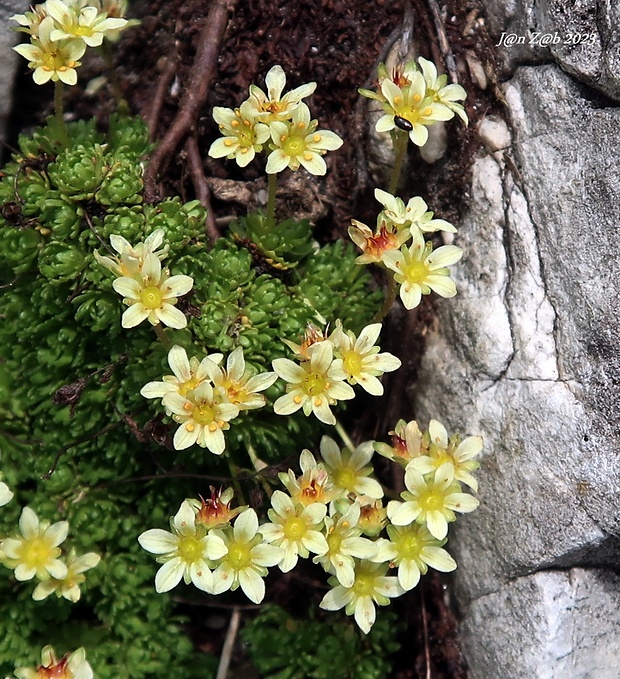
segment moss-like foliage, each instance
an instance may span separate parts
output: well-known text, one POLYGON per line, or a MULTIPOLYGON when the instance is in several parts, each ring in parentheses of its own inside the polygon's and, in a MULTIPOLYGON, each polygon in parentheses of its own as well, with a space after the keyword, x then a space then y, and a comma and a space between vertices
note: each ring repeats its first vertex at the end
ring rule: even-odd
MULTIPOLYGON (((339 243, 318 248, 306 223, 279 229, 277 238, 267 236, 260 215, 211 246, 205 235, 205 212, 197 201, 186 203, 175 197, 150 206, 142 202, 142 162, 150 150, 146 127, 140 119, 112 117, 107 135, 96 130, 93 122, 69 124, 70 147, 61 149, 52 123, 20 138, 21 153, 5 166, 0 183, 0 319, 0 469, 17 498, 0 511, 0 538, 15 532, 21 506, 30 505, 42 520, 70 522, 69 544, 79 552, 96 551, 103 561, 88 574, 77 605, 53 596, 39 603, 31 599, 34 582, 18 583, 9 569, 0 569, 0 673, 10 673, 15 665, 33 665, 43 645, 52 643, 60 654, 83 645, 98 679, 159 677, 174 673, 187 679, 212 676, 218 661, 196 653, 168 596, 154 593, 154 561, 137 545, 137 536, 149 527, 162 527, 184 497, 208 494, 209 477, 229 476, 228 462, 240 469, 249 468, 248 447, 270 465, 296 458, 303 447, 316 447, 321 429, 315 418, 275 416, 270 407, 246 413, 232 422, 222 459, 197 446, 178 452, 169 445, 175 427, 158 403, 145 400, 139 393, 143 385, 170 373, 164 348, 147 322, 133 329, 121 328, 122 300, 112 289, 112 275, 94 259, 94 250, 109 256, 109 236, 118 233, 135 245, 160 227, 170 248, 166 264, 173 274, 187 274, 195 278, 192 294, 183 300, 188 328, 170 332, 171 340, 199 358, 214 351, 228 352, 242 345, 248 363, 258 371, 269 370, 273 359, 290 354, 280 338, 299 341, 308 323, 322 316, 331 323, 337 318, 357 333, 379 307, 378 295, 369 291, 367 274, 354 264, 354 249, 339 243)), ((280 383, 265 392, 270 403, 284 391, 280 383)), ((382 674, 356 673, 337 676, 378 677, 382 674)), ((254 491, 253 482, 246 482, 245 493, 254 491)))
POLYGON ((381 611, 373 628, 366 637, 361 637, 353 622, 321 622, 313 620, 297 620, 277 606, 269 606, 242 630, 242 637, 248 645, 250 656, 264 679, 382 679, 388 676, 391 668, 390 657, 399 647, 394 637, 403 629, 394 613, 381 611))

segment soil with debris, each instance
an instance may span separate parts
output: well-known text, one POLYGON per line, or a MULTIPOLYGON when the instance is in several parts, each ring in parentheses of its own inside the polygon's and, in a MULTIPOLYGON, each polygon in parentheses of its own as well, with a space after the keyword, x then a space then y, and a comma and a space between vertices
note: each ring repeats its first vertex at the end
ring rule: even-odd
MULTIPOLYGON (((438 216, 457 224, 467 202, 470 165, 478 149, 476 121, 499 105, 492 48, 485 31, 484 16, 478 0, 449 0, 442 13, 434 0, 229 0, 236 5, 223 36, 209 94, 191 131, 215 218, 231 218, 257 206, 264 199, 266 183, 258 162, 242 170, 233 162, 208 158, 206 151, 219 133, 211 115, 212 106, 236 107, 247 97, 249 83, 264 84, 264 75, 271 66, 281 64, 287 75, 287 89, 316 80, 317 90, 307 102, 321 127, 335 131, 345 142, 340 151, 327 155, 328 175, 321 179, 300 172, 285 181, 279 207, 283 213, 310 216, 315 223, 315 235, 322 242, 346 237, 351 217, 373 226, 379 208, 373 196, 377 173, 370 165, 368 101, 358 95, 358 87, 372 88, 377 66, 402 35, 405 14, 413 14, 413 45, 419 55, 433 60, 443 70, 445 50, 441 48, 441 32, 453 57, 459 81, 469 93, 465 106, 471 122, 467 128, 456 120, 448 124, 448 147, 444 157, 429 165, 411 146, 407 177, 399 192, 405 198, 420 194, 438 216)), ((161 140, 178 114, 209 9, 215 0, 134 0, 129 16, 140 18, 141 25, 128 31, 114 48, 116 82, 133 113, 142 113, 150 123, 154 140, 161 140)), ((396 678, 466 679, 468 670, 458 645, 458 619, 450 596, 450 578, 430 572, 416 589, 391 604, 407 624, 393 674, 396 678)), ((386 321, 381 346, 402 358, 403 368, 388 377, 383 412, 377 412, 375 400, 361 398, 355 413, 349 413, 347 424, 355 439, 384 438, 399 418, 415 419, 403 390, 414 382, 426 335, 434 323, 433 303, 427 296, 416 311, 407 313, 396 307, 386 321)), ((113 84, 101 76, 106 72, 102 58, 88 58, 79 76, 86 89, 71 88, 66 108, 79 118, 97 116, 103 127, 114 106, 113 84)), ((201 195, 184 142, 167 159, 158 178, 159 195, 180 195, 187 201, 201 195)), ((48 107, 52 93, 33 87, 29 73, 17 83, 14 132, 40 120, 25 120, 22 111, 48 107)), ((268 590, 274 602, 286 607, 322 596, 304 579, 282 578, 268 590)), ((219 634, 196 640, 198 646, 219 654, 227 622, 223 620, 219 634)), ((243 665, 243 652, 240 647, 238 662, 243 665)))

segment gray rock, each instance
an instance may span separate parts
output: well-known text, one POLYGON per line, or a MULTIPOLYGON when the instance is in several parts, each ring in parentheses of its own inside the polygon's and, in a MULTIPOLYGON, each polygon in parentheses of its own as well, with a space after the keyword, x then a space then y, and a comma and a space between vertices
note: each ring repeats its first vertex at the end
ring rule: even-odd
POLYGON ((519 64, 546 63, 553 61, 579 80, 615 100, 620 102, 620 4, 616 2, 592 0, 490 0, 486 4, 490 33, 498 43, 517 39, 513 44, 500 45, 499 53, 505 69, 511 73, 519 64))
MULTIPOLYGON (((620 439, 620 322, 618 316, 620 192, 620 148, 614 141, 620 121, 620 109, 600 108, 581 96, 581 86, 555 65, 519 68, 505 89, 513 145, 509 149, 488 151, 474 165, 471 208, 455 242, 465 248, 465 256, 456 269, 458 297, 438 302, 439 331, 429 338, 414 399, 421 422, 435 416, 452 431, 485 436, 485 451, 479 474, 481 509, 460 519, 448 544, 458 561, 457 592, 464 608, 466 648, 474 679, 526 677, 562 677, 618 677, 604 666, 609 643, 618 646, 620 610, 616 603, 593 622, 575 611, 575 624, 586 630, 579 651, 601 669, 590 675, 582 665, 557 664, 561 654, 544 646, 549 615, 564 616, 565 600, 553 598, 541 571, 579 567, 614 568, 620 562, 620 439), (500 620, 479 645, 473 643, 483 615, 493 612, 500 620), (535 632, 529 636, 515 633, 524 619, 535 632)), ((611 578, 597 596, 607 591, 611 602, 620 598, 617 580, 611 578)), ((602 571, 583 571, 584 580, 603 578, 602 571)))
POLYGON ((9 17, 16 13, 22 13, 28 9, 29 3, 23 0, 14 0, 10 3, 0 3, 0 63, 2 67, 0 71, 0 139, 4 139, 8 117, 12 104, 12 94, 15 71, 19 59, 25 64, 24 60, 11 49, 19 40, 19 34, 10 29, 10 24, 17 25, 13 22, 9 22, 9 17))
POLYGON ((478 665, 473 676, 495 679, 564 679, 575 677, 586 677, 590 679, 617 679, 619 671, 620 626, 617 612, 620 607, 620 578, 606 571, 573 569, 569 571, 547 571, 513 581, 499 592, 482 597, 473 604, 463 630, 464 649, 468 657, 478 657, 478 665), (498 640, 508 638, 515 640, 507 649, 500 647, 498 640), (602 623, 607 631, 605 635, 599 634, 602 623))

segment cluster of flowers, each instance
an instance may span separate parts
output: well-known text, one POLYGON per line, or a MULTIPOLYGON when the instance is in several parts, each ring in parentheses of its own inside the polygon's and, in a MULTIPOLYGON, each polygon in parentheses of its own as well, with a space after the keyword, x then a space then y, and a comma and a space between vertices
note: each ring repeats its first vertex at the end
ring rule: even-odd
POLYGON ((118 255, 112 258, 94 253, 96 260, 118 277, 113 282, 113 289, 124 297, 124 302, 129 307, 123 314, 121 322, 123 327, 131 329, 147 319, 154 326, 161 323, 176 329, 181 329, 187 327, 187 320, 184 314, 174 306, 180 296, 187 294, 193 286, 193 279, 186 275, 170 276, 169 270, 162 267, 162 262, 168 254, 169 245, 162 246, 164 234, 163 229, 157 229, 142 242, 133 247, 122 235, 110 235, 110 243, 118 255))
POLYGON ((265 78, 267 93, 255 85, 249 87, 249 98, 236 109, 214 107, 213 116, 223 136, 212 143, 208 153, 215 158, 227 157, 236 161, 239 166, 246 167, 264 148, 268 153, 266 168, 267 174, 276 174, 287 168, 297 170, 301 166, 314 175, 325 175, 327 169, 323 156, 326 152, 340 148, 343 142, 338 135, 330 131, 317 129, 318 122, 311 119, 309 107, 300 100, 314 93, 316 86, 314 82, 302 85, 283 95, 286 79, 282 66, 276 65, 270 69, 265 78))
MULTIPOLYGON (((19 521, 20 535, 0 539, 0 563, 12 570, 17 581, 28 581, 36 577, 39 581, 33 592, 32 596, 35 601, 43 600, 53 593, 72 602, 77 602, 80 598, 80 584, 85 581, 84 573, 99 564, 100 556, 94 552, 78 556, 72 547, 63 559, 60 546, 67 537, 69 526, 68 521, 61 521, 50 525, 47 521, 40 522, 36 513, 27 505, 22 511, 19 521)), ((2 504, 6 504, 12 497, 12 493, 7 489, 8 493, 0 487, 2 504)))
POLYGON ((104 39, 115 40, 123 29, 136 23, 122 18, 127 6, 127 0, 47 0, 43 3, 35 5, 30 11, 12 16, 11 19, 20 24, 17 30, 30 35, 30 44, 23 44, 12 48, 19 54, 29 60, 28 66, 34 70, 33 77, 36 84, 43 84, 49 81, 60 81, 68 85, 75 85, 77 81, 76 68, 80 66, 80 60, 88 47, 96 47, 101 45, 104 39))
POLYGON ((455 84, 447 85, 447 75, 438 75, 435 65, 421 56, 416 64, 414 60, 398 66, 390 72, 383 63, 378 66, 378 92, 364 89, 358 90, 362 95, 380 102, 385 114, 376 122, 376 130, 381 133, 396 130, 408 132, 410 140, 418 146, 423 146, 428 138, 428 126, 452 119, 456 113, 467 125, 468 119, 463 106, 459 101, 466 99, 466 92, 462 86, 455 84))
POLYGON ((53 647, 48 645, 43 648, 41 654, 41 664, 36 668, 19 667, 14 670, 14 676, 20 679, 93 679, 93 672, 91 667, 85 658, 85 649, 81 648, 58 659, 53 647))
POLYGON ((225 367, 221 367, 223 354, 210 354, 199 361, 197 357, 188 358, 185 348, 174 345, 167 356, 173 374, 164 376, 162 380, 148 383, 140 390, 143 397, 161 399, 168 415, 181 425, 174 434, 173 445, 178 451, 197 443, 218 455, 225 451, 224 431, 230 428, 229 422, 243 412, 266 406, 266 399, 260 392, 265 391, 280 377, 287 382, 287 394, 277 399, 274 405, 275 414, 288 415, 302 408, 307 416, 314 413, 319 420, 328 424, 337 422, 329 407, 339 400, 352 399, 355 394, 350 384, 359 384, 371 394, 380 395, 384 390, 377 377, 400 366, 400 360, 388 352, 382 353, 375 344, 381 328, 380 324, 368 325, 356 339, 354 332, 344 330, 338 321, 335 329, 328 338, 318 329, 310 327, 301 345, 283 340, 294 351, 299 363, 283 358, 273 360, 273 371, 254 374, 246 364, 242 347, 236 348, 227 358, 225 367))
POLYGON ((455 227, 445 220, 434 218, 434 214, 421 197, 412 197, 406 205, 403 200, 379 189, 375 189, 375 197, 384 206, 377 219, 377 227, 374 233, 368 226, 354 219, 348 233, 354 242, 364 253, 356 260, 358 264, 374 263, 386 267, 394 272, 395 281, 400 284, 400 297, 406 309, 416 308, 420 303, 422 296, 434 291, 441 296, 448 298, 456 295, 456 287, 447 267, 459 261, 463 253, 462 249, 453 245, 445 245, 434 249, 432 241, 425 242, 424 233, 442 232, 456 233, 455 227), (410 239, 411 245, 406 247, 410 239))
POLYGON ((375 621, 375 605, 387 605, 390 599, 414 588, 430 567, 448 573, 457 565, 444 548, 449 523, 456 520, 455 512, 472 512, 479 501, 461 489, 461 482, 475 489, 471 472, 477 465, 474 459, 483 447, 481 437, 449 437, 441 423, 432 420, 428 431, 422 434, 416 422, 399 423, 393 435, 393 446, 368 441, 354 450, 342 449, 326 435, 320 443, 321 461, 306 449, 300 454, 300 476, 291 471, 278 475, 287 492, 274 490, 267 522, 260 524, 256 511, 247 507, 230 508, 233 490, 213 491, 209 500, 186 499, 170 522, 171 532, 151 528, 138 537, 140 544, 163 564, 155 576, 156 591, 167 592, 182 580, 214 595, 240 587, 252 602, 260 603, 265 595, 264 578, 269 567, 278 566, 283 573, 293 569, 300 558, 313 558, 330 576, 329 583, 332 587, 319 604, 326 610, 344 609, 367 634, 375 621), (370 463, 375 450, 405 465, 405 485, 402 500, 383 505, 383 488, 371 475, 373 470, 370 463), (390 568, 397 568, 397 576, 386 575, 390 568), (388 538, 380 537, 385 528, 388 538))

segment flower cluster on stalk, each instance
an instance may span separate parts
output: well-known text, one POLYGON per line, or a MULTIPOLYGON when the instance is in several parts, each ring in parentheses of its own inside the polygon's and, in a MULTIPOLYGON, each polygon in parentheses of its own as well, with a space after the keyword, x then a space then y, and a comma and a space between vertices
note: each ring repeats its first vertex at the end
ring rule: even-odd
POLYGON ((180 425, 173 438, 173 444, 176 450, 182 450, 196 444, 218 455, 222 454, 226 448, 224 432, 230 428, 229 422, 243 411, 259 408, 265 405, 266 399, 260 392, 265 391, 276 381, 277 375, 273 371, 254 374, 246 364, 242 348, 238 347, 228 357, 224 369, 219 364, 223 359, 223 354, 212 354, 204 357, 199 361, 197 357, 188 358, 186 350, 175 344, 168 353, 168 362, 174 375, 165 375, 161 381, 149 382, 140 391, 144 397, 161 399, 168 415, 180 425))
POLYGON ((13 48, 20 55, 28 59, 35 83, 43 84, 49 81, 60 81, 68 85, 75 85, 77 81, 77 71, 87 47, 100 47, 104 39, 115 40, 122 30, 135 23, 122 18, 127 5, 126 1, 112 0, 46 0, 46 2, 34 5, 31 10, 11 17, 20 26, 15 30, 29 34, 30 43, 19 45, 13 48))
POLYGON ((409 139, 418 146, 423 146, 428 138, 428 127, 439 122, 450 120, 456 114, 467 124, 468 120, 463 106, 460 102, 466 98, 466 91, 459 85, 453 84, 447 85, 447 75, 438 75, 436 67, 432 62, 420 57, 417 64, 413 61, 402 64, 389 71, 384 64, 380 64, 378 72, 377 92, 365 89, 359 90, 362 95, 380 102, 385 113, 376 123, 377 132, 386 132, 398 129, 408 132, 409 139))
POLYGON ((14 676, 20 679, 93 679, 94 675, 91 666, 86 660, 85 648, 80 648, 70 654, 67 654, 58 660, 58 658, 53 647, 49 645, 43 648, 41 652, 41 663, 37 668, 19 667, 14 670, 14 676))
POLYGON ((463 253, 461 248, 453 245, 445 245, 435 248, 432 241, 424 241, 424 234, 440 231, 452 233, 456 232, 455 227, 445 220, 435 218, 422 198, 414 197, 406 204, 399 198, 377 188, 374 195, 384 208, 378 215, 376 228, 374 232, 366 225, 354 219, 349 230, 350 237, 363 253, 357 260, 358 264, 374 263, 392 270, 396 283, 400 284, 400 297, 406 309, 416 308, 420 303, 422 296, 434 292, 445 298, 456 296, 456 288, 448 267, 460 260, 463 253))
MULTIPOLYGON (((394 447, 369 441, 352 450, 340 447, 333 439, 323 436, 318 460, 308 449, 301 452, 299 476, 291 469, 278 475, 285 490, 274 490, 266 521, 261 524, 255 511, 246 507, 230 508, 233 492, 212 490, 210 500, 186 499, 171 522, 171 532, 151 528, 139 537, 140 544, 163 564, 155 578, 157 592, 169 591, 182 580, 214 595, 240 587, 250 600, 259 604, 265 596, 264 578, 269 567, 277 567, 286 574, 302 559, 311 559, 326 571, 331 588, 319 605, 326 610, 344 609, 367 634, 375 621, 376 605, 382 606, 416 586, 429 567, 446 573, 457 568, 451 556, 444 549, 448 524, 456 519, 455 512, 471 512, 479 501, 461 489, 461 483, 476 488, 471 472, 477 465, 474 459, 482 447, 481 437, 449 437, 442 425, 433 419, 426 433, 409 440, 413 447, 405 468, 404 502, 390 501, 384 507, 382 486, 373 476, 372 458, 376 448, 385 456, 401 461, 404 455, 393 453, 394 447)), ((397 424, 398 433, 420 431, 416 423, 397 424)), ((408 444, 395 433, 393 443, 402 448, 408 444)))
POLYGON ((372 324, 365 327, 357 338, 352 331, 345 331, 340 321, 336 321, 334 331, 328 336, 314 326, 310 326, 302 343, 298 345, 289 341, 284 342, 293 350, 298 362, 284 358, 275 359, 272 364, 277 375, 287 382, 287 393, 275 402, 274 411, 281 415, 287 415, 302 409, 306 417, 312 413, 322 422, 333 425, 337 422, 330 407, 340 400, 350 400, 356 395, 351 386, 358 384, 370 394, 381 395, 384 389, 377 377, 400 368, 400 360, 388 352, 380 353, 380 348, 375 345, 381 329, 381 324, 372 324))
POLYGON ((249 87, 249 98, 234 110, 222 107, 214 107, 213 116, 223 136, 213 142, 209 150, 209 155, 215 158, 233 159, 243 168, 254 159, 257 153, 267 152, 266 174, 277 174, 287 168, 297 170, 301 166, 313 175, 325 175, 327 169, 323 156, 328 151, 337 150, 343 143, 341 138, 332 131, 318 129, 318 121, 311 119, 310 110, 302 100, 314 93, 316 82, 307 83, 283 94, 287 78, 281 66, 277 65, 270 69, 265 78, 266 92, 255 85, 249 87))
POLYGON ((67 537, 69 526, 68 521, 62 521, 51 524, 46 521, 41 522, 34 510, 27 506, 22 511, 19 521, 19 533, 0 539, 0 563, 14 571, 14 576, 17 581, 29 581, 35 578, 39 581, 33 592, 32 597, 35 601, 43 600, 53 593, 74 603, 78 601, 81 595, 80 586, 85 580, 84 573, 98 565, 101 556, 93 552, 78 556, 73 548, 64 556, 61 547, 67 537))
POLYGON ((147 319, 151 325, 163 324, 176 329, 181 329, 187 327, 187 319, 183 313, 175 307, 179 297, 188 293, 193 288, 193 279, 186 275, 170 275, 168 268, 162 268, 162 262, 168 252, 168 245, 162 246, 164 234, 163 229, 158 229, 149 235, 144 241, 133 247, 124 237, 114 234, 110 236, 110 243, 118 255, 113 257, 102 256, 95 251, 95 260, 117 276, 112 284, 115 291, 124 297, 123 301, 128 307, 123 314, 121 322, 124 328, 133 328, 147 319))

